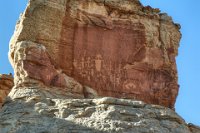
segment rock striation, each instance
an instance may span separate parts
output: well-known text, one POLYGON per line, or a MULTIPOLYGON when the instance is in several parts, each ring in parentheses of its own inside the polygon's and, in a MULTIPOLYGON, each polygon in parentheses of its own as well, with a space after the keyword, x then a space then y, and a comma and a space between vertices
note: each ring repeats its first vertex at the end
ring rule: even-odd
POLYGON ((13 79, 12 75, 0 74, 0 109, 5 99, 11 90, 12 87, 14 86, 13 79))
MULTIPOLYGON (((138 0, 30 0, 25 12, 21 15, 10 43, 9 59, 14 69, 14 87, 12 77, 8 78, 10 83, 6 90, 6 94, 13 87, 5 101, 0 112, 0 133, 134 133, 200 133, 200 127, 186 123, 173 109, 178 92, 177 71, 175 58, 177 55, 179 43, 181 37, 180 26, 172 21, 171 17, 164 13, 160 13, 159 9, 154 9, 148 6, 146 7, 142 6, 138 0)), ((0 79, 5 79, 6 76, 0 76, 0 79)), ((5 95, 1 96, 5 100, 5 95)), ((0 88, 2 84, 0 80, 0 88)))
POLYGON ((160 13, 159 9, 154 9, 148 6, 144 8, 138 0, 40 0, 30 0, 26 11, 22 14, 10 43, 10 61, 13 66, 15 73, 15 86, 33 86, 33 84, 42 84, 42 88, 50 88, 49 92, 54 90, 64 92, 63 95, 72 95, 77 98, 89 98, 109 96, 119 98, 124 98, 142 100, 148 103, 162 105, 168 107, 173 108, 178 93, 177 72, 175 58, 177 54, 181 34, 179 30, 180 26, 172 21, 171 17, 164 13, 160 13), (69 86, 69 76, 72 82, 69 86))

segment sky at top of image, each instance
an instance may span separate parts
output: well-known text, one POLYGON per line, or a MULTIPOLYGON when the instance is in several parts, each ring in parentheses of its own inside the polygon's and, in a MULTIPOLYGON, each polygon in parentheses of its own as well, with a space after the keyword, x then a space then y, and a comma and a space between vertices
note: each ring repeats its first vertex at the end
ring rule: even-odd
MULTIPOLYGON (((200 43, 200 17, 199 10, 200 0, 178 0, 174 1, 170 0, 140 0, 144 6, 149 5, 155 8, 160 8, 161 11, 169 14, 173 19, 175 23, 180 23, 181 27, 182 38, 180 43, 179 54, 177 58, 178 73, 179 79, 180 89, 176 104, 176 110, 178 114, 184 118, 187 122, 195 124, 200 125, 200 87, 199 89, 200 83, 200 46, 199 41, 200 43)), ((14 72, 8 60, 9 41, 14 31, 15 25, 20 15, 24 10, 28 1, 29 0, 5 0, 0 2, 0 74, 14 72)))

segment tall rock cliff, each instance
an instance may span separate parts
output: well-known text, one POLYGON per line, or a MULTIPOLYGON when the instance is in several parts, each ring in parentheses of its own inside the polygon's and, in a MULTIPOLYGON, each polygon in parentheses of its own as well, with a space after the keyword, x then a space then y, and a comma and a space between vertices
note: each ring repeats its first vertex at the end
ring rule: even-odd
POLYGON ((0 113, 0 133, 73 133, 77 132, 84 133, 106 132, 141 133, 196 133, 200 132, 199 127, 192 125, 188 126, 182 118, 172 110, 178 93, 177 72, 175 57, 176 57, 181 36, 179 25, 174 23, 168 15, 150 7, 145 7, 137 0, 30 0, 25 12, 21 15, 15 31, 10 43, 9 59, 14 69, 14 85, 6 100, 0 113))
POLYGON ((159 9, 153 9, 150 7, 143 7, 138 0, 57 0, 31 0, 26 10, 22 15, 20 20, 16 26, 16 30, 10 44, 10 60, 15 72, 15 87, 26 86, 33 86, 33 83, 48 87, 50 91, 61 91, 64 96, 70 94, 77 98, 98 97, 110 96, 118 98, 125 98, 142 100, 148 103, 157 104, 173 108, 178 91, 177 76, 177 72, 175 59, 181 35, 179 31, 180 26, 173 23, 171 18, 167 14, 159 13, 159 9), (69 87, 69 76, 80 83, 73 83, 69 87))

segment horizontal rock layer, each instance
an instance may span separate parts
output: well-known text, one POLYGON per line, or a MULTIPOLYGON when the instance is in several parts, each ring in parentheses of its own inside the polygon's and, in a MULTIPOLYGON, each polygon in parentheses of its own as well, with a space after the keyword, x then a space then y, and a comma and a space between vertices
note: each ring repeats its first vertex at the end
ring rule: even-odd
POLYGON ((10 43, 10 60, 14 68, 15 74, 15 86, 33 86, 33 84, 40 84, 49 88, 59 90, 69 93, 74 94, 76 98, 99 97, 110 96, 120 98, 125 98, 142 100, 148 103, 157 104, 173 108, 178 93, 177 72, 175 58, 177 54, 180 39, 181 35, 179 31, 180 26, 173 23, 171 18, 165 14, 159 13, 159 9, 154 9, 150 7, 143 7, 138 0, 68 0, 50 0, 46 1, 42 0, 31 0, 26 10, 22 15, 20 20, 16 26, 16 30, 10 43), (75 82, 73 82, 70 89, 68 82, 68 77, 72 77, 75 82))

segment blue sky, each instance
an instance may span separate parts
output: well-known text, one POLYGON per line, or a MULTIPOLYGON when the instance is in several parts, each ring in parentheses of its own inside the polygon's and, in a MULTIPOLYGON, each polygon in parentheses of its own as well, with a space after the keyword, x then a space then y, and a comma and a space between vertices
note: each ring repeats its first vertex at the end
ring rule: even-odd
MULTIPOLYGON (((199 9, 200 1, 198 0, 154 0, 140 0, 145 5, 149 5, 155 8, 160 8, 162 12, 166 12, 173 17, 174 22, 180 23, 182 27, 181 31, 183 36, 181 41, 179 50, 179 54, 177 58, 177 62, 179 78, 180 89, 176 104, 176 110, 188 123, 192 123, 200 125, 200 87, 199 89, 200 83, 200 43, 199 45, 200 39, 200 16, 199 9)), ((22 13, 25 8, 26 4, 28 0, 2 0, 0 7, 0 73, 8 73, 13 72, 13 70, 9 63, 7 55, 9 47, 9 41, 14 31, 14 28, 17 21, 20 13, 22 13)))

